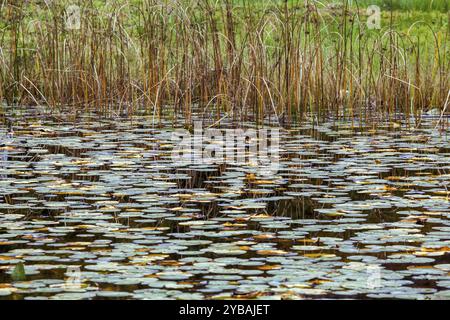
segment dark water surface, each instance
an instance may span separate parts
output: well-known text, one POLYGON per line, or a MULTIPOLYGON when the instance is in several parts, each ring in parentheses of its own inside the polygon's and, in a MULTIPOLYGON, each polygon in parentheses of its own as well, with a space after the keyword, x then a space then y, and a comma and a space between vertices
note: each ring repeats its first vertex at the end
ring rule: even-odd
POLYGON ((12 126, 13 135, 8 133, 8 125, 0 124, 0 299, 66 299, 121 298, 144 299, 203 299, 240 298, 271 299, 348 298, 396 298, 433 299, 450 298, 450 145, 447 131, 436 132, 426 120, 420 129, 406 130, 388 128, 351 130, 351 123, 339 122, 300 127, 282 132, 280 170, 272 175, 261 177, 254 165, 234 165, 176 164, 170 158, 172 127, 153 129, 150 119, 141 117, 122 121, 82 118, 76 123, 50 117, 37 117, 24 113, 12 126), (19 264, 24 265, 26 280, 19 281, 13 274, 19 264))

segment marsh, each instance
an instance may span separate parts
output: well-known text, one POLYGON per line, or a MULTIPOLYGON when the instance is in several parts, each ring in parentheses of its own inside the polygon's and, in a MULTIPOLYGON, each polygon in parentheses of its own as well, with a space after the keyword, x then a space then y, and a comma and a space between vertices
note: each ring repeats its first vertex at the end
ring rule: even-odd
MULTIPOLYGON (((377 0, 331 1, 145 0, 97 1, 3 1, 0 6, 0 295, 1 299, 219 299, 448 299, 450 295, 450 143, 450 51, 449 1, 377 0)), ((212 315, 212 309, 185 304, 183 311, 212 315)))

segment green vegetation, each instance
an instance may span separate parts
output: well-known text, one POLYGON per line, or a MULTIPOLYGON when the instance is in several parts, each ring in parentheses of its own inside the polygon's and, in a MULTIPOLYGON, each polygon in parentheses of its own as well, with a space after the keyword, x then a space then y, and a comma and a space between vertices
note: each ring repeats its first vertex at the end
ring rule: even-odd
POLYGON ((450 2, 447 0, 384 0, 353 0, 353 4, 358 4, 361 6, 377 5, 386 10, 411 10, 424 11, 435 10, 446 13, 450 10, 450 2))
POLYGON ((164 0, 80 1, 80 29, 69 28, 66 8, 70 1, 31 2, 4 0, 1 5, 0 46, 0 100, 10 104, 43 104, 55 109, 69 107, 76 111, 90 110, 107 114, 128 113, 143 110, 158 117, 182 115, 189 124, 192 113, 199 112, 208 118, 218 120, 225 116, 240 120, 261 121, 269 116, 287 124, 304 119, 310 114, 316 114, 320 119, 328 116, 370 118, 375 114, 390 118, 398 114, 419 117, 422 112, 434 108, 444 111, 449 103, 450 73, 450 42, 448 1, 355 1, 342 1, 337 4, 330 1, 260 1, 164 0), (368 29, 367 6, 375 3, 382 8, 381 29, 368 29))

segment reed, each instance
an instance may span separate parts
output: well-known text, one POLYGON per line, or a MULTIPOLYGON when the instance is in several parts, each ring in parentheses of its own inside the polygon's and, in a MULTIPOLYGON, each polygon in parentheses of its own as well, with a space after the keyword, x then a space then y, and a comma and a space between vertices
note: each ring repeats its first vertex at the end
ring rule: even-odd
POLYGON ((397 2, 397 8, 389 1, 372 1, 385 8, 405 10, 435 10, 440 22, 432 24, 417 21, 406 31, 396 28, 397 11, 390 11, 381 30, 369 30, 366 23, 367 1, 347 0, 338 5, 310 0, 277 1, 223 0, 165 0, 79 1, 80 23, 75 29, 68 25, 68 1, 39 1, 3 0, 1 4, 0 35, 0 100, 9 105, 19 104, 46 105, 52 110, 69 109, 76 113, 91 111, 106 115, 131 115, 143 112, 151 115, 155 123, 167 117, 175 122, 182 117, 188 126, 195 115, 217 123, 226 118, 236 121, 253 121, 260 123, 269 118, 286 125, 310 119, 317 121, 327 117, 394 120, 415 116, 418 120, 422 113, 432 109, 446 113, 450 86, 449 31, 450 13, 445 15, 447 1, 434 1, 431 7, 425 8, 417 1, 397 2))

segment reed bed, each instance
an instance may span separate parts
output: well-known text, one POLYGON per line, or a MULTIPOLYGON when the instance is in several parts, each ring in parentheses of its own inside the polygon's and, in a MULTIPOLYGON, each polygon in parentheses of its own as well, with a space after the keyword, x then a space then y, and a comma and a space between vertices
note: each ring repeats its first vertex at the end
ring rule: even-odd
POLYGON ((449 111, 450 79, 450 13, 440 15, 441 21, 433 24, 417 20, 406 32, 395 29, 395 12, 391 10, 390 17, 380 30, 368 29, 365 3, 354 0, 342 1, 340 5, 308 0, 295 1, 169 0, 75 1, 80 9, 80 24, 74 28, 68 24, 71 18, 66 7, 74 1, 47 1, 3 0, 1 4, 0 29, 0 100, 9 105, 44 105, 55 111, 68 108, 75 113, 92 111, 107 115, 131 115, 142 112, 152 115, 155 121, 168 117, 176 121, 180 116, 189 125, 194 114, 218 122, 224 118, 260 122, 270 118, 286 125, 314 118, 319 121, 327 117, 394 120, 400 117, 418 119, 422 113, 435 110, 443 114, 449 111))

